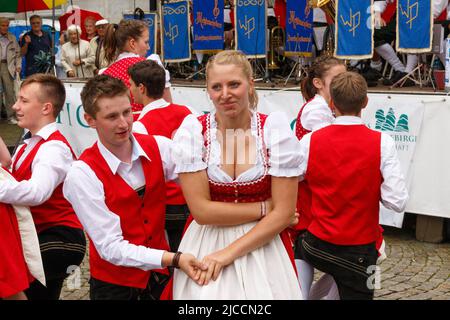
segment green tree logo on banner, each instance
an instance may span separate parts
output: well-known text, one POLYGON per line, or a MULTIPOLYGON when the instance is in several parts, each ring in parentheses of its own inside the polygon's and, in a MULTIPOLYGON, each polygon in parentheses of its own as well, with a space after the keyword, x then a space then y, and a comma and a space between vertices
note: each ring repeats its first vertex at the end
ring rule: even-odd
POLYGON ((378 109, 375 114, 376 122, 375 129, 383 131, 405 132, 409 132, 409 126, 408 115, 404 114, 401 114, 398 120, 398 122, 393 108, 389 108, 389 109, 386 115, 382 109, 378 109))

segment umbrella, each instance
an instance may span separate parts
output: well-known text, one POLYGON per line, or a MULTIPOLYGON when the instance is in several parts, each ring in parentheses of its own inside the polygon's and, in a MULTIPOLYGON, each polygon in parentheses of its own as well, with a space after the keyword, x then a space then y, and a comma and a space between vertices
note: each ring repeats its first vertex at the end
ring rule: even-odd
POLYGON ((47 10, 53 8, 53 3, 55 7, 66 3, 68 0, 0 0, 0 12, 16 12, 14 13, 22 12, 40 10, 47 10))
POLYGON ((80 26, 82 30, 82 38, 87 34, 85 29, 84 22, 88 17, 92 17, 96 21, 104 19, 99 13, 91 11, 81 9, 78 7, 72 7, 72 10, 68 10, 66 13, 59 17, 61 31, 67 30, 67 27, 73 24, 80 26))

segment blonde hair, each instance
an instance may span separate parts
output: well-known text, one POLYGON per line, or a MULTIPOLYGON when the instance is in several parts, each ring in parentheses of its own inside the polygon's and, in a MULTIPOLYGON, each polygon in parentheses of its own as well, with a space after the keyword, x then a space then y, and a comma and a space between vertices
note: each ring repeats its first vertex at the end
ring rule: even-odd
POLYGON ((0 23, 6 22, 10 23, 10 20, 8 18, 4 17, 0 17, 0 23))
POLYGON ((367 97, 367 84, 365 79, 360 74, 353 72, 347 72, 342 73, 333 78, 330 85, 330 90, 331 98, 336 108, 344 114, 358 114, 365 105, 367 97))
MULTIPOLYGON (((207 84, 210 70, 214 65, 234 65, 241 69, 242 72, 249 82, 253 79, 253 70, 251 65, 246 56, 242 52, 233 50, 224 50, 210 58, 206 66, 206 80, 207 84)), ((249 107, 252 109, 256 109, 258 102, 258 98, 256 90, 254 86, 252 90, 249 94, 249 107)))

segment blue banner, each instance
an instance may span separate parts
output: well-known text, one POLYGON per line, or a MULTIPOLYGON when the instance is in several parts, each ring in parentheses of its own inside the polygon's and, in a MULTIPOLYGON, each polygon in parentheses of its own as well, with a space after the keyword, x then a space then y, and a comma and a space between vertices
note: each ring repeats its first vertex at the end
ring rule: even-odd
POLYGON ((163 50, 162 55, 165 62, 179 62, 191 60, 191 53, 189 31, 189 5, 187 0, 165 3, 162 7, 161 5, 163 28, 162 33, 163 50))
POLYGON ((430 0, 397 0, 397 38, 396 43, 397 51, 409 53, 419 53, 431 51, 432 41, 433 15, 432 5, 430 0))
POLYGON ((267 52, 266 43, 266 13, 267 9, 265 0, 236 0, 235 15, 235 28, 236 48, 244 53, 244 54, 255 57, 265 57, 267 52))
POLYGON ((336 21, 336 35, 335 56, 339 58, 352 59, 362 59, 371 58, 373 53, 373 34, 372 5, 372 0, 337 0, 336 21))
POLYGON ((215 52, 223 49, 224 45, 224 0, 193 0, 193 16, 194 20, 193 31, 193 48, 195 52, 215 52))
POLYGON ((313 11, 309 5, 307 0, 287 0, 286 7, 286 43, 285 54, 286 56, 299 55, 310 56, 312 55, 313 35, 313 11))
MULTIPOLYGON (((144 21, 148 24, 149 28, 149 44, 150 48, 146 56, 156 53, 156 46, 157 28, 156 30, 157 22, 157 14, 155 13, 146 13, 145 12, 143 21, 144 21)), ((130 20, 135 19, 135 15, 133 14, 124 14, 123 17, 126 20, 130 20)))

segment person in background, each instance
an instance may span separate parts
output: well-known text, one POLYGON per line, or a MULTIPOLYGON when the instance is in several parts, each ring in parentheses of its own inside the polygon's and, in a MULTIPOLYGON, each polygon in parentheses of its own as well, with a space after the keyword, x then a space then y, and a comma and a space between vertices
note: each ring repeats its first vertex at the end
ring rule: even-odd
POLYGON ((87 59, 87 63, 94 65, 94 73, 97 74, 99 70, 107 68, 109 65, 109 63, 105 56, 104 43, 106 29, 109 24, 108 20, 103 19, 96 22, 95 25, 97 36, 90 40, 91 52, 90 56, 87 59))
MULTIPOLYGON (((105 54, 106 58, 111 65, 103 71, 100 71, 100 74, 109 75, 122 80, 129 89, 130 85, 128 70, 131 65, 144 60, 149 49, 149 29, 145 22, 138 20, 121 20, 117 28, 112 25, 108 26, 105 37, 105 54)), ((167 102, 172 102, 170 90, 170 75, 166 69, 166 83, 163 97, 167 102)), ((144 106, 135 102, 131 95, 134 119, 136 120, 144 106)), ((147 58, 156 61, 163 66, 158 55, 152 54, 147 58)))
POLYGON ((4 96, 4 105, 6 110, 8 122, 12 125, 17 123, 14 112, 12 108, 16 100, 16 93, 14 89, 14 83, 16 74, 20 74, 22 66, 22 60, 18 43, 14 35, 8 31, 9 25, 9 19, 0 16, 0 50, 1 48, 0 57, 0 85, 3 94, 0 94, 0 105, 2 105, 2 101, 1 97, 4 96))
POLYGON ((69 78, 73 77, 80 78, 90 78, 94 76, 94 66, 90 64, 88 58, 91 54, 91 48, 89 42, 84 40, 80 39, 81 31, 81 27, 74 25, 72 25, 67 28, 67 33, 69 41, 62 46, 61 62, 64 68, 66 73, 69 78))
MULTIPOLYGON (((156 62, 152 60, 146 60, 137 63, 131 66, 128 71, 131 85, 130 90, 136 102, 145 106, 140 114, 138 119, 133 125, 133 132, 144 134, 160 135, 171 139, 176 130, 177 130, 186 116, 192 113, 186 106, 178 105, 166 101, 162 98, 164 93, 165 83, 165 70, 156 62)), ((171 181, 166 184, 167 193, 166 216, 166 230, 168 237, 170 247, 172 251, 177 251, 189 213, 189 209, 183 196, 181 188, 177 183, 171 181)))
POLYGON ((27 32, 22 38, 20 42, 22 56, 25 56, 25 78, 36 73, 46 73, 50 71, 51 65, 51 55, 52 41, 49 33, 42 30, 42 18, 38 15, 33 15, 29 18, 31 26, 31 31, 27 32))
POLYGON ((84 24, 85 29, 86 33, 85 34, 81 34, 81 38, 89 42, 94 38, 97 36, 97 32, 95 24, 96 23, 96 19, 94 17, 90 16, 89 16, 85 19, 84 24))
MULTIPOLYGON (((301 84, 301 90, 303 98, 306 102, 300 109, 298 114, 295 128, 295 132, 298 140, 301 140, 305 134, 315 131, 331 124, 334 120, 334 112, 329 105, 330 101, 330 96, 329 87, 332 80, 335 76, 346 71, 346 67, 343 61, 333 57, 323 55, 317 58, 309 69, 308 76, 304 78, 301 84)), ((298 188, 297 211, 299 214, 299 222, 296 226, 292 228, 291 234, 295 247, 295 260, 297 268, 299 282, 303 295, 306 299, 310 299, 310 290, 313 282, 314 270, 310 264, 304 260, 298 252, 298 243, 302 238, 312 218, 311 207, 311 193, 307 184, 305 181, 299 181, 298 188)))

